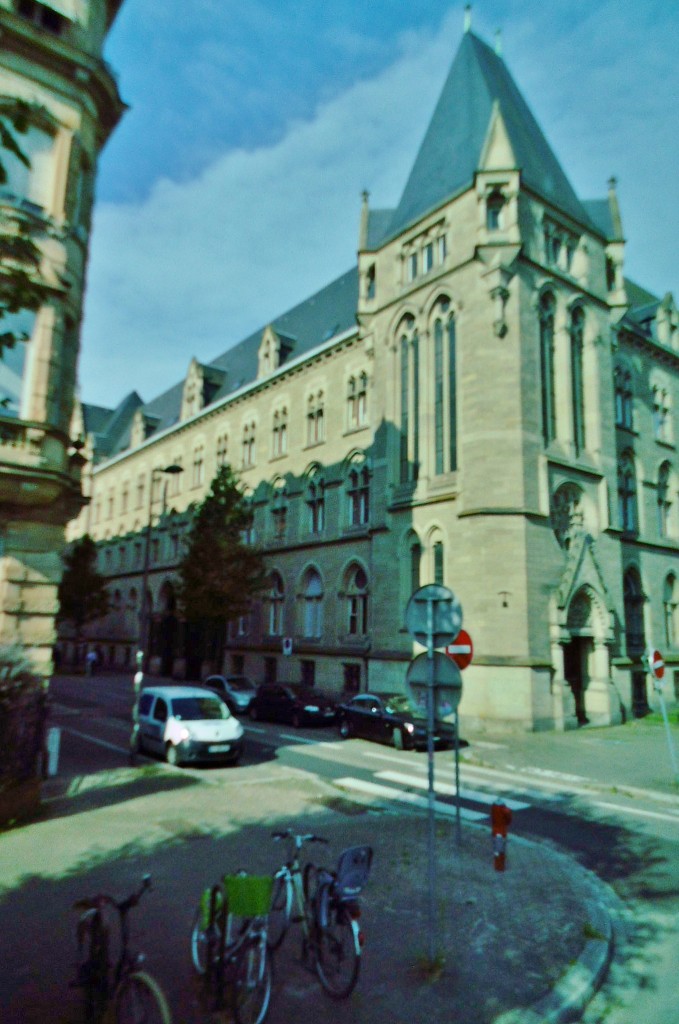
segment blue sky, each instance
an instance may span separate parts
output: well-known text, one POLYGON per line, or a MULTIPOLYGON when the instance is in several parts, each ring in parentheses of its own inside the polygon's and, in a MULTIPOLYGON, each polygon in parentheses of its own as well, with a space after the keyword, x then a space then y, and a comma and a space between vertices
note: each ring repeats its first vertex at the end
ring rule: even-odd
MULTIPOLYGON (((323 5, 305 0, 191 0, 126 0, 109 38, 105 56, 119 76, 121 95, 131 107, 101 155, 79 371, 83 401, 113 406, 134 388, 147 401, 182 379, 192 356, 209 361, 352 266, 355 262, 361 189, 368 188, 374 207, 396 204, 462 35, 464 5, 434 0, 370 0, 325 0, 323 5)), ((658 1, 486 0, 473 6, 473 30, 490 42, 501 27, 505 61, 580 197, 604 197, 608 177, 616 174, 627 244, 627 274, 659 295, 671 290, 678 300, 679 156, 676 105, 679 94, 679 6, 658 1)))

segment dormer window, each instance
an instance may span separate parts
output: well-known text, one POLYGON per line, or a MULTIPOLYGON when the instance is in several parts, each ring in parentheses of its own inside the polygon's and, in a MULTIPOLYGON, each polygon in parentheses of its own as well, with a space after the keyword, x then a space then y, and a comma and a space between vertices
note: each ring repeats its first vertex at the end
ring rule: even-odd
POLYGON ((562 225, 545 218, 543 222, 543 237, 545 261, 551 266, 570 274, 579 240, 577 236, 562 225))
POLYGON ((486 226, 488 231, 496 231, 502 229, 504 220, 503 213, 505 202, 504 197, 500 191, 495 188, 488 196, 486 202, 486 226))
POLYGON ((433 242, 429 242, 424 246, 422 260, 422 265, 423 273, 427 273, 433 268, 434 262, 434 246, 433 242))
POLYGON ((376 286, 376 273, 375 264, 372 264, 369 268, 366 277, 366 299, 371 300, 375 298, 376 286))
POLYGON ((409 255, 408 260, 408 280, 413 281, 417 277, 418 271, 418 255, 416 252, 409 255))

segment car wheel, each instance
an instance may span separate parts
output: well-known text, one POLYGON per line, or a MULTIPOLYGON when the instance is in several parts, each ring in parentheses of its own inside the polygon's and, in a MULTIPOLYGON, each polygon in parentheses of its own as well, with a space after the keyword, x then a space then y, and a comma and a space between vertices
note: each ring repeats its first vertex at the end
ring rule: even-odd
POLYGON ((342 720, 339 727, 339 733, 341 738, 346 739, 350 738, 351 734, 351 730, 348 720, 342 720))
POLYGON ((302 723, 301 717, 299 713, 295 712, 292 717, 291 721, 292 725, 295 729, 299 729, 301 727, 302 723))
POLYGON ((402 730, 399 728, 394 728, 392 735, 393 744, 394 748, 400 750, 404 749, 404 742, 402 730))
POLYGON ((180 766, 181 762, 178 747, 170 742, 166 746, 166 760, 168 764, 174 767, 180 766))

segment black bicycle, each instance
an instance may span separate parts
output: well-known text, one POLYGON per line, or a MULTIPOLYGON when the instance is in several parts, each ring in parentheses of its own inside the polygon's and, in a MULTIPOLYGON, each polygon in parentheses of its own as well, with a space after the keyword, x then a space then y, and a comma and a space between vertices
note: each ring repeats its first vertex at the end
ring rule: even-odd
POLYGON ((144 875, 140 889, 121 901, 105 893, 78 900, 73 907, 80 912, 77 928, 78 951, 81 958, 73 986, 84 989, 85 1021, 91 1024, 101 1021, 108 1008, 113 1005, 113 1016, 106 1016, 117 1024, 171 1024, 171 1015, 165 996, 155 979, 142 968, 144 954, 130 952, 128 913, 137 906, 143 894, 151 889, 151 875, 144 875), (120 926, 120 954, 114 966, 109 959, 110 928, 106 920, 107 907, 114 908, 118 915, 120 926))
POLYGON ((269 1009, 272 984, 272 959, 267 940, 267 924, 273 881, 270 876, 259 876, 240 872, 235 875, 225 875, 223 881, 204 891, 194 919, 191 936, 191 953, 193 965, 203 982, 203 1001, 207 1010, 223 1010, 230 992, 231 1008, 236 1024, 262 1024, 269 1009))
POLYGON ((303 935, 302 949, 303 957, 310 960, 325 991, 335 999, 346 998, 354 989, 359 976, 364 937, 359 925, 361 911, 359 896, 369 876, 373 854, 371 846, 359 846, 346 849, 341 855, 334 871, 307 863, 302 870, 300 855, 303 845, 310 842, 327 843, 325 839, 311 834, 297 835, 289 830, 273 833, 274 840, 287 840, 291 848, 290 858, 276 873, 269 917, 269 943, 273 949, 281 945, 293 919, 301 923, 303 935))

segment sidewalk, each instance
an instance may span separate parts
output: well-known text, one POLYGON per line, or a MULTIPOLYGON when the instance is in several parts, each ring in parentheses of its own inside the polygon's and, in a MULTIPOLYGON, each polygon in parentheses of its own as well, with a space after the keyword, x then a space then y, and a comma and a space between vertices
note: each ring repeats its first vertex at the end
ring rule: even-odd
MULTIPOLYGON (((123 768, 70 782, 70 795, 53 796, 46 819, 0 837, 0 928, 8 940, 0 969, 0 1019, 6 1024, 72 1024, 79 1019, 78 993, 68 989, 75 959, 74 916, 69 909, 75 898, 102 890, 126 895, 149 870, 155 888, 132 918, 133 934, 172 1003, 175 1024, 201 1024, 209 1019, 201 1010, 188 957, 192 914, 202 889, 224 871, 241 868, 270 873, 281 860, 282 850, 270 842, 269 832, 288 825, 326 835, 331 841, 330 863, 346 845, 369 842, 375 849, 373 873, 365 892, 363 923, 366 938, 361 977, 351 999, 335 1004, 323 994, 316 979, 299 960, 300 936, 292 933, 277 958, 269 1024, 317 1024, 427 1024, 454 1021, 464 1024, 490 1024, 509 1012, 544 1000, 534 1016, 523 1014, 510 1020, 550 1022, 565 1019, 566 1008, 581 1005, 607 964, 610 948, 610 891, 574 863, 545 846, 510 838, 507 872, 494 872, 489 832, 464 823, 460 847, 450 822, 437 823, 436 965, 426 964, 429 945, 426 820, 422 812, 402 813, 346 799, 337 789, 298 769, 277 767, 275 779, 267 762, 236 771, 227 783, 210 784, 210 772, 184 772, 153 764, 137 770, 123 768)), ((48 782, 46 792, 65 791, 68 779, 48 782)))

